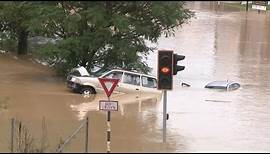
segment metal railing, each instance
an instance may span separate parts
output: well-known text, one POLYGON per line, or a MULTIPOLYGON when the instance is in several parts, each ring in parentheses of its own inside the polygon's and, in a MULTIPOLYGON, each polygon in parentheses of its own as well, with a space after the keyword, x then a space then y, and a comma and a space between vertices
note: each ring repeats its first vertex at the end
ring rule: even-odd
POLYGON ((63 143, 58 145, 58 147, 56 151, 58 153, 62 153, 67 144, 75 137, 75 135, 79 133, 81 129, 85 126, 86 131, 85 134, 85 153, 88 153, 88 135, 89 125, 89 121, 88 116, 81 124, 73 133, 73 134, 66 138, 63 143))
MULTIPOLYGON (((44 147, 43 145, 39 150, 33 143, 33 137, 30 132, 31 131, 27 129, 25 125, 23 125, 21 121, 15 120, 17 119, 12 118, 11 121, 11 132, 10 149, 11 153, 24 152, 28 153, 37 152, 46 152, 44 151, 44 147)), ((70 143, 73 138, 85 127, 85 145, 84 149, 85 153, 88 153, 88 148, 89 142, 88 144, 89 134, 89 118, 87 117, 74 132, 61 143, 59 144, 56 150, 57 153, 62 153, 67 144, 70 143)))

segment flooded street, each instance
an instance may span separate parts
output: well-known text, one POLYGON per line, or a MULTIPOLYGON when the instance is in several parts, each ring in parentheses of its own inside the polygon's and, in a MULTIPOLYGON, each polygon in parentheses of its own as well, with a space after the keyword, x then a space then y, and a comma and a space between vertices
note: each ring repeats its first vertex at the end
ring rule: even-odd
MULTIPOLYGON (((218 7, 210 2, 189 2, 188 7, 195 11, 196 17, 182 27, 176 30, 175 37, 169 38, 160 38, 157 45, 158 49, 172 49, 179 54, 185 55, 187 57, 180 63, 186 67, 184 71, 179 72, 174 78, 174 90, 168 92, 168 113, 170 117, 167 123, 167 144, 162 143, 162 104, 159 97, 142 93, 139 97, 129 94, 125 95, 113 95, 111 99, 119 101, 119 111, 112 113, 111 122, 111 152, 247 152, 270 152, 270 145, 270 64, 270 14, 262 11, 259 15, 256 11, 242 12, 232 9, 227 9, 222 6, 218 7), (223 91, 203 88, 208 83, 216 80, 231 80, 241 83, 241 88, 234 91, 223 91), (192 87, 181 87, 182 82, 188 83, 192 87)), ((98 110, 98 100, 106 99, 105 95, 99 94, 90 97, 86 97, 70 92, 64 81, 56 76, 52 70, 26 60, 19 60, 0 54, 0 152, 10 152, 11 118, 16 118, 22 121, 30 130, 36 140, 40 139, 41 133, 42 117, 46 119, 47 128, 48 152, 54 152, 60 142, 60 138, 65 139, 73 133, 87 116, 89 117, 89 152, 106 152, 106 112, 98 110)), ((84 130, 82 130, 63 151, 65 152, 84 152, 84 130)), ((153 69, 152 73, 156 75, 156 67, 157 57, 156 52, 149 55, 148 63, 153 69)))
MULTIPOLYGON (((196 13, 196 18, 177 31, 174 38, 161 38, 157 46, 159 48, 172 49, 179 54, 186 55, 185 59, 179 63, 186 66, 185 70, 178 73, 174 80, 174 90, 168 93, 168 111, 170 115, 170 119, 168 122, 169 142, 178 142, 177 151, 195 152, 200 151, 236 151, 240 152, 247 151, 270 151, 270 134, 269 130, 270 126, 270 106, 269 102, 270 98, 270 81, 269 77, 270 65, 270 52, 269 54, 270 40, 270 15, 264 12, 260 14, 254 11, 247 12, 241 12, 233 10, 226 10, 222 11, 222 7, 218 8, 206 2, 202 3, 198 2, 189 3, 196 13), (217 80, 229 80, 241 83, 241 88, 235 91, 226 92, 203 88, 208 83, 217 80), (181 87, 182 82, 188 83, 192 87, 181 87)), ((159 110, 162 111, 162 105, 159 110)))

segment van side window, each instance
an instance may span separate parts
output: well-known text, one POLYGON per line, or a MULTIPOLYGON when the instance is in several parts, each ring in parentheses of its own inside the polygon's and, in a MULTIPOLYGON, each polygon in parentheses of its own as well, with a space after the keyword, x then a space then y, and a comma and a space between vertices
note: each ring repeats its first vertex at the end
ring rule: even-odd
POLYGON ((140 76, 135 74, 126 73, 124 74, 123 83, 135 85, 140 86, 140 76))
POLYGON ((112 72, 104 76, 104 78, 109 78, 116 79, 120 79, 120 81, 123 73, 124 72, 113 71, 115 72, 112 72))
POLYGON ((152 88, 156 88, 157 87, 157 83, 156 79, 148 77, 142 76, 142 86, 145 87, 152 88))

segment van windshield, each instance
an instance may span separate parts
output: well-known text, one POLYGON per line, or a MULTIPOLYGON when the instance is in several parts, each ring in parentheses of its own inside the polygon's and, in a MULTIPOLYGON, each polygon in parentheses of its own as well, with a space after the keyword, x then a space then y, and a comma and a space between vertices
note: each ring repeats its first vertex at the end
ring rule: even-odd
POLYGON ((109 69, 100 69, 96 71, 91 73, 91 75, 96 76, 94 77, 99 77, 105 73, 111 70, 109 69))

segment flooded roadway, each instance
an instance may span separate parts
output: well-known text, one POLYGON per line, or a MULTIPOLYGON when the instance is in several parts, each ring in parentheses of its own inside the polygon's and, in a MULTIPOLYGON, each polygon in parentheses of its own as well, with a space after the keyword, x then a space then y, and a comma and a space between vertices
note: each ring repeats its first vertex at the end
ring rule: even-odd
MULTIPOLYGON (((269 76, 270 68, 270 50, 269 14, 251 11, 247 13, 231 9, 226 9, 222 6, 218 8, 213 3, 201 2, 190 2, 188 6, 196 12, 196 18, 192 19, 190 23, 177 30, 174 38, 160 38, 157 47, 171 49, 187 57, 180 63, 187 67, 174 78, 174 90, 168 93, 168 111, 170 118, 167 122, 167 144, 162 144, 162 105, 158 98, 146 95, 142 95, 137 98, 131 95, 115 95, 113 99, 118 100, 120 104, 120 110, 112 113, 111 123, 112 127, 111 152, 199 152, 234 151, 238 152, 255 151, 270 152, 270 103, 270 80, 269 76), (239 82, 242 86, 239 90, 227 92, 203 89, 207 83, 214 80, 228 80, 239 82), (181 82, 186 82, 192 87, 181 87, 181 82)), ((0 152, 9 152, 10 134, 10 119, 16 117, 25 123, 32 132, 35 138, 39 138, 41 133, 41 123, 43 116, 46 119, 49 145, 48 152, 54 152, 60 138, 65 139, 77 128, 87 115, 90 120, 89 152, 106 152, 106 112, 98 111, 97 100, 104 99, 104 95, 98 95, 87 98, 70 92, 63 81, 55 76, 52 70, 42 66, 36 65, 24 60, 16 60, 0 54, 0 102, 6 104, 6 108, 0 109, 0 152)), ((84 134, 83 130, 67 147, 64 151, 71 152, 83 152, 84 146, 84 134)), ((156 52, 149 56, 149 63, 153 68, 155 75, 156 65, 156 52)))
MULTIPOLYGON (((188 4, 196 13, 196 19, 192 19, 190 23, 177 31, 174 38, 161 38, 156 46, 159 48, 172 49, 176 52, 187 57, 179 63, 186 66, 185 70, 178 73, 174 80, 174 90, 168 93, 168 111, 170 115, 170 119, 168 122, 169 138, 169 142, 175 142, 184 146, 178 146, 176 151, 198 152, 205 151, 236 151, 240 152, 253 151, 270 151, 270 134, 269 130, 270 126, 270 81, 269 77, 270 67, 270 28, 270 14, 263 12, 259 14, 255 11, 245 12, 239 12, 238 10, 225 8, 222 4, 219 8, 212 2, 192 2, 188 4), (235 91, 228 92, 205 89, 203 87, 208 83, 217 80, 232 80, 240 83, 242 87, 235 91), (192 87, 180 87, 181 82, 187 82, 192 87)), ((156 60, 156 56, 151 56, 150 63, 156 71, 156 66, 151 62, 156 60)))

